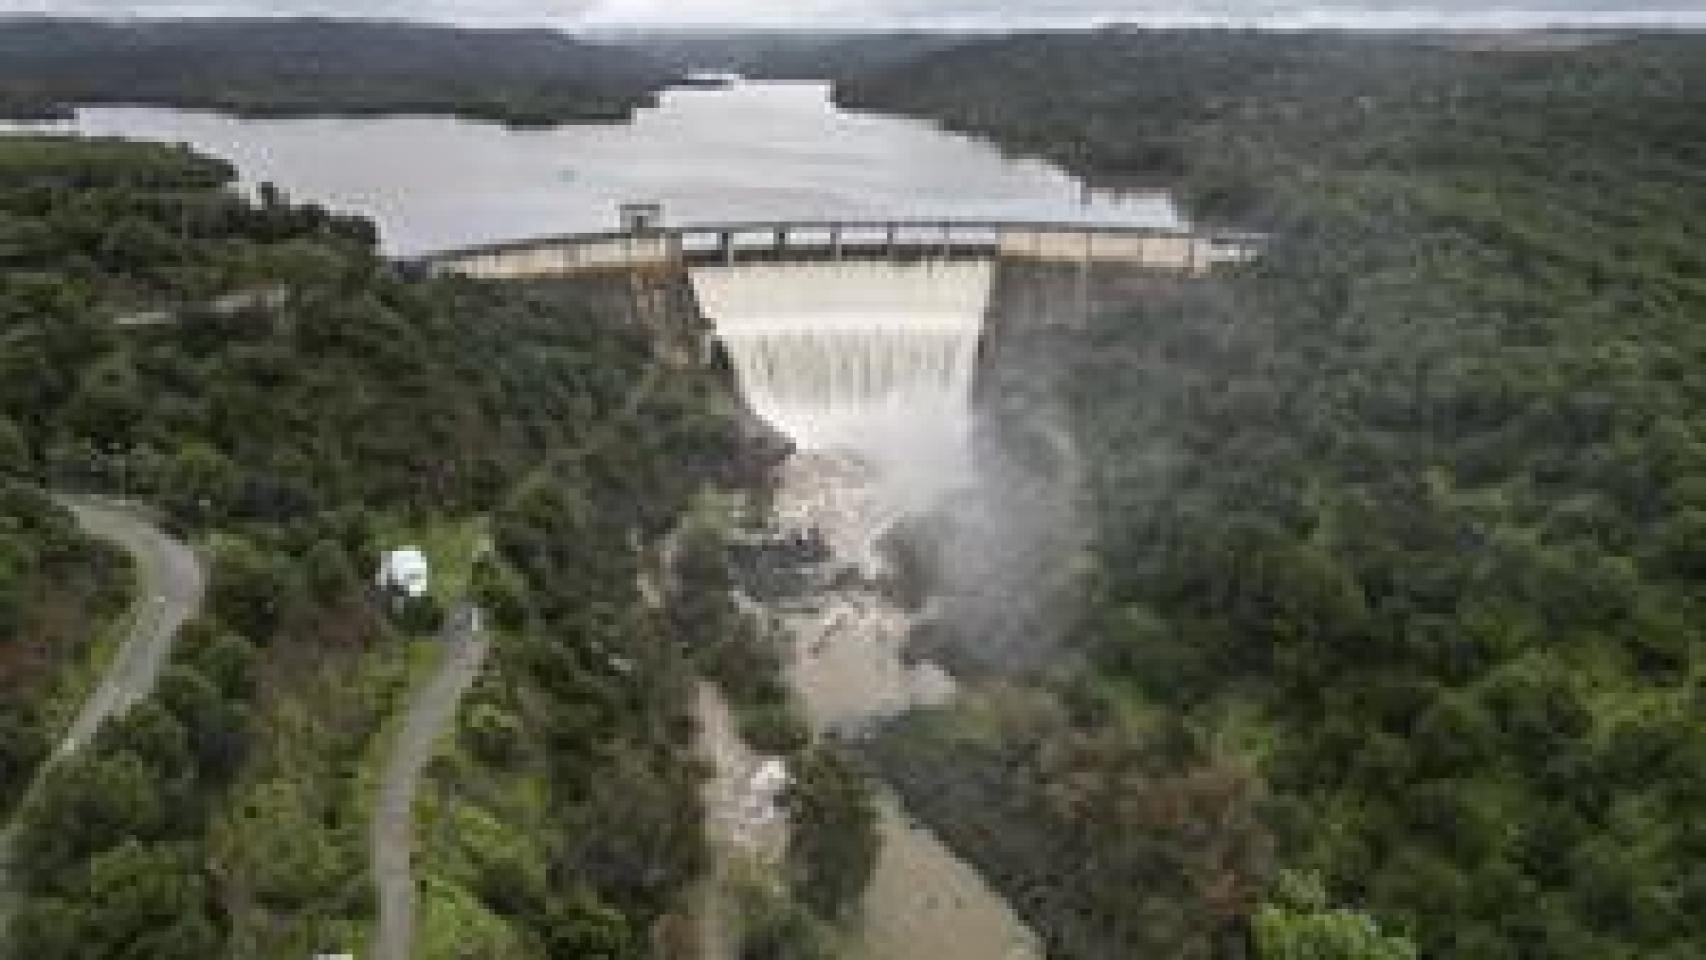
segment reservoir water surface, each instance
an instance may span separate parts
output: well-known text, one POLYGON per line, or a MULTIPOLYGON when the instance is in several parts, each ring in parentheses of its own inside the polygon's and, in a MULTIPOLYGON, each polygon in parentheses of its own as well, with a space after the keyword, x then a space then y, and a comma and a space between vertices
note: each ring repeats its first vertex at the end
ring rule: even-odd
POLYGON ((840 110, 822 83, 738 82, 724 88, 683 88, 665 91, 657 108, 640 111, 631 123, 522 130, 446 117, 247 119, 207 112, 143 107, 85 107, 72 122, 4 125, 10 131, 45 130, 183 143, 235 163, 246 186, 271 181, 295 198, 365 215, 379 222, 387 252, 406 254, 533 236, 612 229, 618 203, 634 200, 662 201, 671 220, 683 224, 775 219, 966 218, 1174 225, 1180 217, 1164 192, 1113 195, 1091 191, 1073 176, 1044 161, 1011 158, 988 142, 947 132, 928 122, 840 110))

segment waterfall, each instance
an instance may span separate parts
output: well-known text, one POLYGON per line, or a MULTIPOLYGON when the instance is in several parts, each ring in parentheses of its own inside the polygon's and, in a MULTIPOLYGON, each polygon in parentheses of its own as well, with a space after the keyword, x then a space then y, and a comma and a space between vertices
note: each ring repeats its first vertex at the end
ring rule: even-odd
POLYGON ((696 269, 693 279, 702 309, 709 315, 733 362, 743 395, 756 413, 806 451, 849 450, 880 456, 897 446, 962 447, 969 429, 971 391, 994 269, 989 261, 927 261, 910 264, 863 262, 756 264, 696 269))

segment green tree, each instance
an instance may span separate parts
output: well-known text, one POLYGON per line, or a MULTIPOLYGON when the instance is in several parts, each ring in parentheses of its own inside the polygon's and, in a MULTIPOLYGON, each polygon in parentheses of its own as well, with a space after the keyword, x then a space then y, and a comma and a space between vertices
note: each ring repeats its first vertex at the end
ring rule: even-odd
POLYGON ((1376 922, 1366 914, 1344 909, 1328 909, 1325 889, 1317 876, 1287 871, 1281 874, 1273 902, 1261 907, 1254 920, 1253 929, 1257 957, 1261 960, 1415 960, 1419 955, 1415 945, 1403 937, 1383 933, 1376 922))
POLYGON ((211 580, 212 607, 220 619, 246 635, 256 637, 272 637, 279 627, 286 612, 294 607, 301 598, 303 589, 293 567, 287 559, 267 551, 252 542, 235 538, 227 538, 218 543, 211 580))
POLYGON ((360 579, 348 554, 335 540, 323 539, 314 544, 307 555, 305 563, 308 589, 317 600, 329 601, 342 599, 358 588, 360 579))
POLYGON ((15 477, 27 473, 31 467, 29 446, 23 433, 16 423, 4 416, 0 416, 0 478, 15 477))
POLYGON ((240 479, 238 469, 232 461, 204 441, 191 441, 180 448, 173 459, 167 480, 167 500, 177 514, 193 520, 204 522, 219 517, 235 494, 240 479))
POLYGON ((64 883, 68 872, 74 874, 86 857, 130 839, 158 837, 169 818, 160 773, 132 753, 79 759, 59 766, 46 781, 38 803, 33 805, 19 840, 18 862, 25 889, 51 889, 64 883))
POLYGON ((869 786, 847 758, 832 747, 822 746, 808 753, 798 765, 785 799, 791 818, 792 831, 787 852, 798 897, 821 917, 839 919, 858 902, 874 870, 880 842, 876 831, 878 816, 869 786))
POLYGON ((579 891, 554 902, 548 913, 547 952, 551 958, 574 958, 578 960, 630 960, 643 954, 621 912, 602 903, 586 891, 579 891))

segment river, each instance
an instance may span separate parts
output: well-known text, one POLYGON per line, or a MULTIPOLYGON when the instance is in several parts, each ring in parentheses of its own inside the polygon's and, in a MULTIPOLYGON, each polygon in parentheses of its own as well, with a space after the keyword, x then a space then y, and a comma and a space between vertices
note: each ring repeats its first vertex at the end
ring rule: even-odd
POLYGON ((741 82, 725 88, 684 88, 666 91, 655 109, 642 110, 631 123, 524 130, 445 117, 246 119, 208 112, 142 107, 86 107, 71 122, 0 124, 0 131, 57 131, 187 144, 235 163, 246 186, 271 181, 296 199, 368 216, 379 223, 387 252, 401 255, 532 236, 611 229, 621 201, 662 201, 670 217, 680 223, 819 218, 960 217, 1174 224, 1179 216, 1165 194, 1097 194, 1049 163, 1009 158, 988 142, 946 132, 927 122, 839 110, 821 83, 741 82))

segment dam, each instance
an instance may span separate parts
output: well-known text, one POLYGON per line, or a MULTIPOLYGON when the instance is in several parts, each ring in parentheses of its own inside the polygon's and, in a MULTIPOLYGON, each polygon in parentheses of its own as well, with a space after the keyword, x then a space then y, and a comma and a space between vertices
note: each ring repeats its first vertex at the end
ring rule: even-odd
MULTIPOLYGON (((800 220, 661 226, 662 210, 653 204, 626 204, 622 230, 540 237, 438 251, 396 261, 410 275, 456 277, 490 281, 583 280, 672 300, 695 315, 675 320, 701 324, 718 318, 697 301, 734 287, 715 278, 745 276, 770 299, 817 284, 817 295, 796 304, 796 319, 816 326, 835 316, 845 323, 855 297, 873 297, 880 286, 894 299, 904 287, 921 296, 933 284, 908 267, 934 267, 936 282, 947 282, 954 264, 972 264, 989 273, 997 290, 1010 289, 1013 276, 1023 275, 1030 294, 1025 310, 1052 323, 1083 323, 1102 289, 1145 278, 1200 279, 1259 258, 1267 238, 1254 232, 1088 222, 896 219, 882 220, 800 220), (866 265, 867 283, 851 283, 861 263, 866 265), (844 279, 826 288, 820 284, 837 276, 844 279)), ((914 305, 930 312, 921 298, 914 305)))
MULTIPOLYGON (((798 563, 802 595, 747 603, 782 638, 784 674, 808 725, 817 737, 854 737, 914 709, 950 704, 958 693, 955 676, 908 649, 924 613, 897 598, 898 570, 891 543, 914 519, 943 517, 952 503, 977 499, 980 485, 1001 483, 982 468, 977 402, 980 364, 1004 325, 1084 326, 1103 296, 1126 296, 1132 283, 1192 281, 1258 256, 1259 237, 1105 225, 924 221, 740 223, 669 229, 657 227, 651 210, 636 210, 626 231, 556 237, 448 251, 405 264, 421 274, 515 283, 566 282, 601 293, 634 320, 699 347, 675 350, 675 362, 702 363, 720 357, 750 415, 787 442, 791 452, 773 467, 760 540, 780 544, 819 543, 822 557, 798 563)), ((1040 960, 1039 941, 1007 901, 930 831, 910 821, 898 800, 885 793, 878 802, 880 848, 849 957, 876 960, 1040 960)), ((715 706, 701 713, 705 730, 727 728, 715 706)), ((718 759, 720 784, 739 783, 739 770, 718 759)), ((733 954, 707 937, 706 958, 733 954)))

